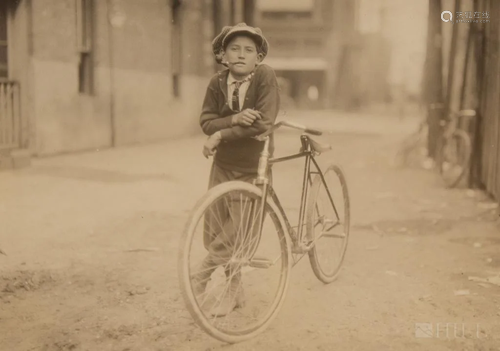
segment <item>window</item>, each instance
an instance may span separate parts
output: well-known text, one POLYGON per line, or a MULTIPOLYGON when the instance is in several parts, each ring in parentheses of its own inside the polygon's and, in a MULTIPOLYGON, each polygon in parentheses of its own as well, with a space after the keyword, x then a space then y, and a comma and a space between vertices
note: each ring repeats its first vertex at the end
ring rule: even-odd
POLYGON ((308 21, 313 20, 317 14, 314 8, 315 0, 289 0, 285 1, 279 0, 257 0, 257 8, 262 19, 268 21, 287 21, 291 22, 296 20, 301 21, 308 21))
POLYGON ((172 77, 172 93, 174 97, 179 97, 180 95, 180 84, 179 80, 180 78, 179 74, 174 74, 172 77))
POLYGON ((304 41, 305 50, 321 50, 323 43, 321 39, 319 38, 305 38, 304 41))
POLYGON ((267 12, 287 12, 285 11, 294 12, 311 12, 314 7, 314 0, 289 0, 285 1, 281 0, 257 0, 257 7, 260 11, 267 12))
POLYGON ((7 28, 7 1, 0 1, 0 78, 8 78, 8 49, 7 28))
POLYGON ((289 21, 307 19, 311 19, 312 17, 312 12, 308 11, 298 11, 294 12, 284 11, 264 11, 266 12, 262 12, 262 18, 268 20, 285 20, 289 21))
POLYGON ((76 0, 77 8, 77 48, 79 56, 79 93, 91 95, 93 92, 94 65, 93 63, 92 40, 93 30, 93 0, 76 0))

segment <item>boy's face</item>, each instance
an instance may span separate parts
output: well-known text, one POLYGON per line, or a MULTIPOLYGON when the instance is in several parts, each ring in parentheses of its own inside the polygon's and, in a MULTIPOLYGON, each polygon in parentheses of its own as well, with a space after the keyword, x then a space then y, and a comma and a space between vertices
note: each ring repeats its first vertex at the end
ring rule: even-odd
POLYGON ((252 72, 257 64, 262 60, 262 54, 258 54, 257 51, 255 42, 250 38, 246 36, 235 36, 228 44, 224 53, 225 60, 228 64, 229 69, 235 78, 243 78, 252 72))

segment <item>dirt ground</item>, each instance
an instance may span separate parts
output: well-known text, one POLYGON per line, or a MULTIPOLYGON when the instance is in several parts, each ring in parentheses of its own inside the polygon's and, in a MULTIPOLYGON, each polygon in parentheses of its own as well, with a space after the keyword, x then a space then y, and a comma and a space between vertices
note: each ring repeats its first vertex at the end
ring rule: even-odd
MULTIPOLYGON (((319 115, 311 117, 307 123, 334 131, 320 139, 332 143, 333 151, 318 158, 324 164, 336 161, 346 170, 352 205, 352 229, 346 258, 340 278, 331 285, 324 285, 315 278, 306 257, 293 270, 286 301, 279 315, 266 332, 247 342, 230 346, 210 338, 196 326, 185 308, 179 291, 176 268, 178 244, 189 210, 206 189, 210 163, 201 156, 202 137, 187 138, 158 144, 89 152, 35 160, 33 167, 21 171, 0 173, 0 247, 7 255, 0 255, 0 350, 12 351, 23 350, 129 350, 326 350, 500 350, 500 231, 498 211, 483 193, 464 189, 446 190, 434 173, 421 169, 397 169, 392 162, 397 142, 415 123, 379 118, 333 118, 319 115)), ((274 176, 277 192, 286 209, 292 212, 298 205, 301 171, 301 160, 274 167, 274 176)), ((298 151, 298 133, 286 132, 277 135, 277 155, 298 151)))

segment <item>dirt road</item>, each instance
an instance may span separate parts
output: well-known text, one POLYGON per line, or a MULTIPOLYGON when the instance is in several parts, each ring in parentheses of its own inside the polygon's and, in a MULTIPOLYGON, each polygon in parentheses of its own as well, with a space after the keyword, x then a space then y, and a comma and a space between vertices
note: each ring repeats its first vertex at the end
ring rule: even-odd
MULTIPOLYGON (((321 139, 332 143, 333 151, 320 157, 323 164, 334 160, 346 170, 352 201, 352 230, 344 268, 338 281, 326 286, 315 279, 306 258, 294 268, 286 301, 278 317, 263 335, 244 343, 228 346, 210 338, 194 325, 183 304, 177 282, 177 246, 189 209, 206 188, 210 163, 201 156, 202 137, 188 138, 159 144, 93 152, 36 160, 31 169, 0 173, 0 246, 8 255, 0 255, 0 350, 130 350, 412 350, 500 350, 500 230, 497 211, 484 195, 473 191, 444 189, 435 174, 424 170, 394 168, 392 164, 395 143, 404 128, 397 129, 398 121, 333 119, 315 115, 307 122, 335 131, 321 139)), ((301 160, 275 167, 276 190, 286 208, 293 213, 299 196, 301 160)), ((277 135, 278 155, 299 149, 298 134, 287 132, 277 135)))

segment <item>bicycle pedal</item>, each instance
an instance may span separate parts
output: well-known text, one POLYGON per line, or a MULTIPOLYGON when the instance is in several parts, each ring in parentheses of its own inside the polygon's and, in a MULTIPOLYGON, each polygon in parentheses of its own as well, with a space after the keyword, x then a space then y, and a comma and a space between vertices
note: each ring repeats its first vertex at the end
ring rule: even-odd
POLYGON ((274 262, 271 260, 266 258, 260 257, 255 257, 249 262, 249 266, 253 268, 268 268, 274 265, 274 262))
POLYGON ((295 254, 303 254, 308 252, 313 245, 311 241, 311 244, 308 245, 304 244, 292 248, 292 253, 295 254))
POLYGON ((314 241, 310 241, 309 243, 305 244, 304 245, 304 249, 306 252, 310 250, 315 244, 314 241))

